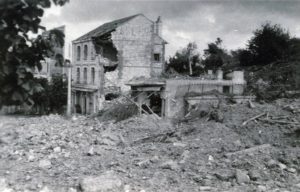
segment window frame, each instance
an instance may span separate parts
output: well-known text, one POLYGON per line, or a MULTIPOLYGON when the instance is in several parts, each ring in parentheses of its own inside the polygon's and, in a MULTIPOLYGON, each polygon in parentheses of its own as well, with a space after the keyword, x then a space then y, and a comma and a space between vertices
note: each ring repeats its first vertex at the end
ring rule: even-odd
POLYGON ((77 56, 76 60, 79 61, 80 61, 81 57, 81 46, 79 45, 77 45, 77 49, 76 52, 77 52, 76 56, 77 56))
POLYGON ((76 76, 77 76, 76 81, 78 83, 80 83, 80 67, 77 67, 76 76))
POLYGON ((88 71, 87 67, 84 67, 83 72, 83 80, 84 84, 87 84, 88 78, 88 71))
POLYGON ((88 46, 89 45, 85 44, 83 50, 83 60, 87 60, 88 58, 88 46))
POLYGON ((154 52, 153 57, 154 62, 158 62, 156 63, 161 62, 161 54, 159 53, 155 53, 154 52), (158 56, 158 59, 156 59, 157 57, 155 56, 158 56))
POLYGON ((91 70, 91 83, 94 84, 95 84, 95 76, 96 72, 95 71, 95 67, 92 67, 91 70))

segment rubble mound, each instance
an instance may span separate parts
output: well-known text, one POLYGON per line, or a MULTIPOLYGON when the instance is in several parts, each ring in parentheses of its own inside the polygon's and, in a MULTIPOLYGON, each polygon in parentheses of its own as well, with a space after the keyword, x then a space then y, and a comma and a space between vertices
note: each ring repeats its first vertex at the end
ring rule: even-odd
POLYGON ((248 104, 232 104, 224 103, 213 109, 221 113, 222 121, 208 118, 209 108, 206 115, 197 114, 184 121, 175 121, 162 119, 154 115, 133 116, 121 121, 105 121, 97 117, 74 116, 71 120, 58 115, 53 115, 37 117, 5 116, 0 116, 0 189, 6 191, 46 191, 57 192, 118 191, 130 192, 153 191, 225 191, 229 192, 260 191, 266 191, 270 192, 283 191, 295 192, 300 190, 300 147, 299 138, 296 133, 299 129, 300 115, 299 111, 300 105, 300 99, 282 99, 268 104, 253 103, 250 108, 248 104))
POLYGON ((136 115, 139 113, 138 108, 135 104, 129 103, 114 103, 110 105, 110 107, 99 112, 98 115, 100 121, 114 121, 116 122, 124 120, 136 115))

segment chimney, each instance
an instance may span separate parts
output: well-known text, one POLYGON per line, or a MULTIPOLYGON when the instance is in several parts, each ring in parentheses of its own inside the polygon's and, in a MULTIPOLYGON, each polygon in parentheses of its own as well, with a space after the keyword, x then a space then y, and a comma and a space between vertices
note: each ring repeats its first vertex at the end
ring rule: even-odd
POLYGON ((245 82, 244 77, 244 72, 242 71, 234 71, 233 73, 232 80, 233 82, 238 83, 244 83, 245 82))
POLYGON ((217 79, 218 80, 223 80, 223 71, 220 69, 218 69, 216 73, 217 79))
POLYGON ((154 26, 155 32, 155 33, 161 37, 162 37, 162 23, 160 15, 157 19, 157 21, 155 23, 155 28, 154 26))

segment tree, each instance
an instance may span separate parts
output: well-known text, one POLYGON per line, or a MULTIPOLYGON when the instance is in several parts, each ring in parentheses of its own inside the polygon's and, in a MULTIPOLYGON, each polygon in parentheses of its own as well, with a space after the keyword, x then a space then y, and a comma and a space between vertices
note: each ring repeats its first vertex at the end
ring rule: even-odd
POLYGON ((32 99, 34 103, 33 108, 35 109, 35 113, 42 114, 47 113, 49 112, 50 98, 49 99, 50 86, 48 80, 45 78, 34 78, 34 82, 35 81, 41 85, 43 89, 38 92, 35 92, 32 97, 32 99))
POLYGON ((59 112, 59 113, 63 112, 63 106, 65 106, 67 101, 67 83, 65 79, 67 78, 61 75, 56 75, 58 76, 53 76, 52 79, 49 90, 49 96, 50 100, 49 103, 50 111, 53 112, 59 112))
POLYGON ((254 36, 249 40, 248 45, 247 47, 253 57, 253 62, 251 63, 256 64, 265 65, 279 60, 283 60, 288 58, 289 50, 290 35, 289 35, 288 31, 284 29, 279 25, 277 24, 273 25, 269 23, 268 23, 261 25, 261 28, 254 31, 254 36))
POLYGON ((299 62, 300 58, 300 39, 298 38, 292 38, 291 40, 290 38, 289 45, 289 60, 298 60, 299 62))
POLYGON ((173 57, 170 57, 168 62, 167 63, 167 71, 171 69, 173 69, 177 72, 183 74, 195 75, 199 74, 200 69, 201 68, 197 65, 200 64, 200 55, 197 50, 197 46, 196 43, 192 42, 194 43, 188 43, 186 47, 181 50, 177 51, 173 57))
POLYGON ((230 57, 227 53, 225 49, 221 47, 222 43, 222 40, 219 38, 217 38, 215 42, 211 43, 208 44, 208 48, 204 50, 204 60, 201 62, 204 64, 205 68, 215 70, 221 67, 225 64, 229 62, 228 61, 230 57))
POLYGON ((64 108, 62 108, 66 105, 67 97, 67 83, 65 79, 67 78, 62 75, 53 75, 50 83, 46 78, 34 78, 34 80, 40 84, 43 88, 42 90, 33 94, 32 98, 34 102, 34 109, 35 107, 37 113, 42 114, 52 112, 56 113, 60 113, 64 112, 64 108))
POLYGON ((196 43, 189 43, 187 46, 186 50, 188 59, 189 70, 189 74, 192 75, 193 73, 192 64, 193 66, 193 56, 197 55, 198 54, 194 52, 197 50, 197 46, 196 43))
MULTIPOLYGON (((53 4, 63 6, 68 0, 18 0, 1 0, 0 3, 0 80, 0 107, 5 104, 7 105, 14 104, 21 104, 25 102, 29 104, 33 104, 32 96, 36 92, 41 91, 42 87, 39 82, 34 81, 33 73, 36 69, 41 70, 41 65, 40 61, 47 57, 54 57, 51 43, 54 40, 50 38, 43 39, 40 35, 35 39, 30 39, 28 35, 29 31, 37 35, 39 29, 46 29, 40 25, 41 19, 44 13, 43 9, 48 8, 53 4)), ((50 32, 59 37, 54 39, 58 43, 62 43, 60 37, 64 35, 56 31, 50 32)))
POLYGON ((249 66, 253 65, 254 56, 253 55, 248 49, 238 49, 236 50, 231 52, 232 54, 233 60, 236 60, 238 63, 238 65, 243 66, 249 66))

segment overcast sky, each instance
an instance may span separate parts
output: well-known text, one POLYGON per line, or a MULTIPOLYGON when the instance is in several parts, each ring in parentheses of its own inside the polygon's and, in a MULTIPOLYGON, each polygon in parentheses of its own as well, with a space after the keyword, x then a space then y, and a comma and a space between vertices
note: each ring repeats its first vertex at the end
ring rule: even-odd
POLYGON ((166 56, 172 55, 179 49, 185 47, 188 42, 196 42, 201 54, 209 42, 213 42, 219 36, 223 41, 223 47, 229 49, 243 48, 251 36, 253 31, 267 21, 269 21, 274 24, 279 24, 290 31, 291 36, 300 37, 300 0, 225 0, 221 1, 183 0, 179 1, 163 0, 154 0, 150 1, 142 0, 72 0, 63 7, 52 7, 46 11, 41 24, 49 29, 62 25, 66 25, 66 42, 73 40, 106 22, 125 17, 139 13, 143 13, 148 18, 155 21, 160 15, 163 22, 163 38, 168 42, 166 56))

